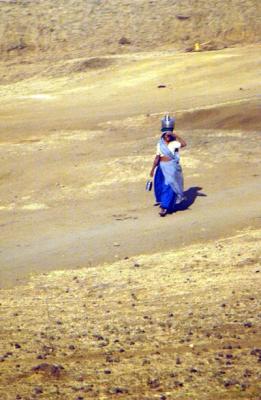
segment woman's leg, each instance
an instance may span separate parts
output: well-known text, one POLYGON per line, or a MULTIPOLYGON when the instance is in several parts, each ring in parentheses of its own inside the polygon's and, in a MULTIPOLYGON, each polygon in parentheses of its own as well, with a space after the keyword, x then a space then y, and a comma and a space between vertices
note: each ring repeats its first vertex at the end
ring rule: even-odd
POLYGON ((156 203, 160 203, 161 199, 162 185, 163 187, 164 181, 164 177, 161 169, 159 165, 156 170, 156 172, 154 178, 154 191, 156 202, 156 203))
POLYGON ((162 187, 161 197, 160 202, 161 208, 165 209, 170 213, 174 211, 175 200, 176 196, 172 189, 170 185, 168 185, 164 184, 162 187))
POLYGON ((171 185, 165 183, 166 180, 162 170, 161 166, 159 165, 156 171, 154 179, 154 190, 156 201, 156 202, 160 204, 162 210, 160 214, 161 215, 163 216, 162 213, 165 215, 167 214, 163 211, 165 210, 170 213, 174 211, 176 195, 171 186, 171 185))

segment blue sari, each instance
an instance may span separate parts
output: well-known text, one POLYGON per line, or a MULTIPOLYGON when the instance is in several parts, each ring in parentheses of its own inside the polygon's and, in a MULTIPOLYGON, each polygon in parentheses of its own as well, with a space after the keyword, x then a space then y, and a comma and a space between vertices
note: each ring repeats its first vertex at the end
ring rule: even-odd
POLYGON ((182 169, 179 163, 179 158, 177 154, 171 152, 163 138, 159 141, 161 154, 170 158, 170 161, 162 161, 157 168, 154 179, 154 189, 156 200, 162 208, 166 209, 170 213, 175 211, 175 206, 181 203, 184 198, 183 185, 184 186, 182 169))

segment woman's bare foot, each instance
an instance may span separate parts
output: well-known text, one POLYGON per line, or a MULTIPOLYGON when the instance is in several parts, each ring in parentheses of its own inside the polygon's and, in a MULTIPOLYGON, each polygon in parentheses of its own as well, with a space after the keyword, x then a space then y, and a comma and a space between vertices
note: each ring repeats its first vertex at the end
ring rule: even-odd
POLYGON ((165 217, 167 213, 167 209, 161 208, 161 210, 159 214, 161 217, 165 217))

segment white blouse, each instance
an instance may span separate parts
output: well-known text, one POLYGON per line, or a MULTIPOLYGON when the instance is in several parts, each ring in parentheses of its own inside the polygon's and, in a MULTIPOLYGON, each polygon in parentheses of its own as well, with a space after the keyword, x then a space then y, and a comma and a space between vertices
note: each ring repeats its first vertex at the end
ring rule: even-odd
MULTIPOLYGON (((176 151, 178 154, 178 151, 181 147, 181 143, 175 140, 176 141, 173 141, 169 142, 167 146, 168 146, 169 150, 174 154, 176 151)), ((157 148, 156 155, 162 156, 161 157, 165 155, 161 153, 160 147, 160 143, 157 144, 157 148)))

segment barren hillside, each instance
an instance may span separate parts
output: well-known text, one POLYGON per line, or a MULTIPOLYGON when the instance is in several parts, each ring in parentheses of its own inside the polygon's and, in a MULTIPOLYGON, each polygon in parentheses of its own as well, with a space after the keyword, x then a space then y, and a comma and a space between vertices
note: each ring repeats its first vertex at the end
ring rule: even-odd
POLYGON ((260 0, 233 0, 229 1, 217 0, 149 0, 61 0, 57 3, 50 0, 0 0, 0 46, 2 58, 33 57, 37 59, 49 57, 54 58, 82 55, 86 56, 123 51, 131 51, 168 48, 175 49, 184 49, 193 45, 196 41, 205 42, 214 41, 214 48, 239 44, 255 43, 261 38, 261 26, 260 22, 261 4, 260 0))
POLYGON ((261 318, 260 307, 261 247, 261 183, 260 142, 261 120, 260 74, 261 0, 0 0, 0 161, 0 400, 261 400, 261 318), (152 192, 146 192, 145 188, 160 133, 160 120, 167 110, 176 116, 176 130, 188 144, 180 153, 185 182, 185 199, 173 214, 160 219, 152 192), (198 41, 205 52, 188 52, 198 41))
POLYGON ((172 400, 260 400, 260 364, 261 360, 260 339, 260 260, 260 231, 251 230, 230 238, 211 243, 187 247, 181 250, 124 260, 109 265, 72 271, 55 272, 37 276, 26 285, 0 291, 1 315, 0 341, 2 345, 0 360, 0 396, 1 400, 172 400))

